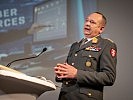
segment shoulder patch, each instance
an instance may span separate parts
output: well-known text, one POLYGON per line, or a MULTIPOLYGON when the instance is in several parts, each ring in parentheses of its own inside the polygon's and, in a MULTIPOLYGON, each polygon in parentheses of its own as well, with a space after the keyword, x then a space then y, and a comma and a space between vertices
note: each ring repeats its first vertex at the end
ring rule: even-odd
POLYGON ((113 40, 109 39, 110 38, 105 38, 105 39, 110 41, 110 42, 114 43, 113 40))
POLYGON ((112 57, 115 57, 116 55, 116 50, 112 48, 111 47, 110 53, 112 57))

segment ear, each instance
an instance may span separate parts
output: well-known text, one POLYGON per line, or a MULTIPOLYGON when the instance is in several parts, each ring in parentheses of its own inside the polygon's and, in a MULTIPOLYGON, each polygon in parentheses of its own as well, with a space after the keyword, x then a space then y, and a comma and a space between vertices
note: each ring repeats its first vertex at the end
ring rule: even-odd
POLYGON ((103 25, 100 29, 100 33, 102 33, 103 32, 105 27, 103 25))

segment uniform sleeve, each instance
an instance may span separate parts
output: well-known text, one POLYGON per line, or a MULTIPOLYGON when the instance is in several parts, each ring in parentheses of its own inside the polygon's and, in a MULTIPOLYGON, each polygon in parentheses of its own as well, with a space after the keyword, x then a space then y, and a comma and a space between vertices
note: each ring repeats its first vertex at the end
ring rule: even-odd
POLYGON ((117 55, 117 48, 115 44, 111 42, 108 42, 105 47, 101 54, 99 59, 100 63, 98 67, 100 67, 100 71, 96 71, 90 72, 88 71, 78 70, 77 75, 77 80, 78 84, 87 85, 102 86, 100 85, 105 86, 110 86, 114 84, 116 77, 116 71, 117 55))

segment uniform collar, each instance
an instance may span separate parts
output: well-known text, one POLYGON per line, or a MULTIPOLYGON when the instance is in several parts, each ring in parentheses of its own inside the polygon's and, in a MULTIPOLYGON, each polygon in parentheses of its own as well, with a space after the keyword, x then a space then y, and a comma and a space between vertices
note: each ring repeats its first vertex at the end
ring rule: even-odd
POLYGON ((93 39, 91 38, 87 38, 88 41, 91 41, 93 39))
MULTIPOLYGON (((96 38, 100 36, 101 35, 97 35, 97 36, 91 38, 87 38, 88 42, 92 40, 94 38, 96 38)), ((84 37, 84 39, 85 39, 85 38, 84 37)))

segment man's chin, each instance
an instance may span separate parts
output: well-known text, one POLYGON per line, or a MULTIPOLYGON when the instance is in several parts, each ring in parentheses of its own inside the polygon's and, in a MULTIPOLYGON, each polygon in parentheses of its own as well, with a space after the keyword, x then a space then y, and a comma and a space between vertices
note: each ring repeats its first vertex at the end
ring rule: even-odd
POLYGON ((87 38, 91 38, 94 37, 90 34, 85 34, 83 35, 87 38))
POLYGON ((89 32, 88 34, 84 34, 84 36, 90 36, 91 34, 89 32))

